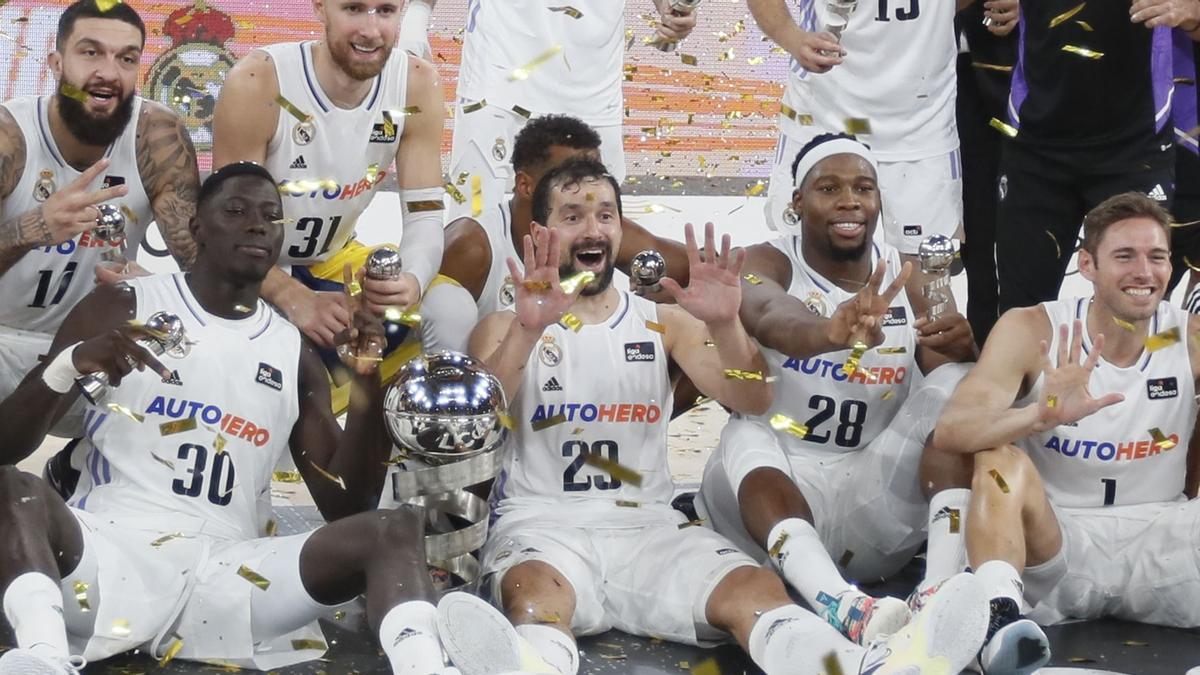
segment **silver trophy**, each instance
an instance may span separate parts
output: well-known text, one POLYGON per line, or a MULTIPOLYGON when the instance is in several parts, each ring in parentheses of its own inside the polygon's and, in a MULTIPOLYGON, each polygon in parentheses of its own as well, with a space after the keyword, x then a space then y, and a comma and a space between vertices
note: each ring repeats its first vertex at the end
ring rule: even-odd
POLYGON ((383 246, 371 251, 365 263, 366 276, 379 280, 394 280, 400 276, 402 268, 400 253, 396 248, 389 246, 383 246))
MULTIPOLYGON (((691 14, 697 9, 702 0, 669 0, 667 9, 671 13, 681 16, 691 14)), ((650 43, 661 52, 672 52, 678 47, 678 41, 660 37, 650 43)))
POLYGON ((918 253, 922 273, 935 277, 923 286, 923 295, 929 302, 927 317, 929 321, 935 320, 946 312, 951 299, 950 280, 950 271, 956 256, 954 240, 941 235, 930 235, 919 245, 918 253))
POLYGON ((823 29, 833 35, 839 42, 842 34, 849 22, 849 18, 857 8, 858 0, 826 0, 825 4, 826 10, 826 22, 823 29))
MULTIPOLYGON (((145 348, 157 357, 166 354, 179 358, 185 357, 189 350, 189 346, 182 321, 176 315, 163 311, 150 315, 143 327, 154 336, 139 337, 135 342, 145 348)), ((97 404, 107 395, 110 384, 107 372, 102 371, 85 375, 76 379, 76 384, 85 398, 93 405, 97 404)), ((135 362, 128 355, 126 359, 132 367, 135 362)))
POLYGON ((666 276, 666 262, 664 258, 659 252, 652 250, 645 250, 635 255, 630 264, 630 276, 634 285, 633 290, 636 294, 641 296, 661 290, 661 280, 666 276))
POLYGON ((107 242, 117 242, 125 237, 126 219, 119 207, 106 203, 97 205, 99 215, 96 220, 96 226, 91 230, 92 236, 99 240, 107 242))

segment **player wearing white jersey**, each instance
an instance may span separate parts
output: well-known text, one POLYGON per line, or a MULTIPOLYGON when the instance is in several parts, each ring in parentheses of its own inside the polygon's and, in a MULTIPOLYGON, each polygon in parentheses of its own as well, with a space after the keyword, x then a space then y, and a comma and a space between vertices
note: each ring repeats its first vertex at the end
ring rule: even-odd
POLYGON ((782 0, 750 0, 749 6, 761 30, 792 55, 792 67, 781 106, 779 143, 768 195, 767 223, 782 232, 795 223, 796 213, 789 211, 792 185, 788 170, 792 156, 816 135, 846 131, 861 136, 878 158, 880 188, 884 196, 883 229, 884 239, 906 256, 914 256, 921 241, 929 235, 961 236, 961 176, 955 115, 955 61, 957 49, 953 27, 954 1, 884 0, 877 2, 801 0, 795 21, 782 0), (851 8, 847 20, 833 13, 834 4, 851 8), (840 38, 829 32, 829 27, 841 27, 840 38))
POLYGON ((709 459, 696 505, 717 530, 763 561, 768 558, 819 613, 851 639, 862 643, 895 630, 908 620, 908 610, 900 600, 870 598, 845 580, 875 581, 897 572, 920 547, 926 510, 917 479, 921 449, 939 410, 964 368, 947 364, 972 360, 975 352, 968 323, 953 310, 930 322, 926 315, 929 302, 912 283, 909 264, 902 265, 896 248, 871 243, 881 204, 873 157, 863 145, 847 136, 824 135, 811 142, 795 163, 797 180, 793 208, 803 216, 804 234, 750 247, 741 316, 749 332, 763 346, 777 392, 773 406, 766 413, 735 415, 724 429, 718 449, 709 459), (853 354, 849 346, 858 342, 871 349, 853 354), (913 386, 919 371, 929 376, 921 386, 913 386))
MULTIPOLYGON (((214 115, 213 166, 246 160, 262 163, 281 181, 288 229, 281 262, 284 268, 270 273, 263 294, 320 347, 327 365, 337 364, 333 338, 348 327, 350 317, 341 288, 344 264, 360 269, 370 251, 353 239, 355 223, 394 164, 402 205, 395 231, 404 265, 399 281, 365 278, 361 286, 369 307, 382 314, 389 307, 407 308, 417 303, 434 277, 442 258, 442 197, 440 147, 444 116, 440 84, 433 65, 394 48, 402 3, 397 0, 315 0, 313 7, 325 30, 322 41, 277 44, 248 53, 227 75, 214 115)), ((397 347, 407 331, 401 326, 389 326, 389 352, 397 347)))
POLYGON ((762 377, 767 364, 739 321, 741 251, 730 251, 728 235, 717 249, 711 223, 707 225, 703 262, 690 224, 685 228, 690 282, 686 289, 670 278, 662 284, 679 305, 658 305, 610 286, 621 235, 620 186, 597 161, 579 158, 545 174, 533 195, 533 233, 524 237, 524 272, 510 259, 515 295, 514 309, 485 317, 471 337, 471 351, 493 368, 509 395, 516 426, 508 444, 504 469, 493 490, 497 519, 483 552, 484 577, 495 599, 542 656, 558 673, 573 674, 579 667, 574 635, 597 633, 615 627, 635 635, 656 636, 693 644, 717 641, 732 635, 767 673, 818 673, 829 652, 844 672, 925 672, 937 662, 950 669, 962 667, 982 640, 988 612, 969 574, 955 580, 963 602, 947 602, 867 651, 791 601, 778 578, 710 529, 692 526, 669 504, 673 491, 666 460, 666 427, 674 371, 683 371, 704 391, 743 414, 760 414, 769 408, 772 386, 762 377), (559 285, 561 277, 591 272, 595 279, 568 293, 559 285))
POLYGON ((1196 416, 1195 386, 1200 358, 1194 338, 1200 319, 1163 302, 1169 276, 1170 215, 1153 200, 1139 193, 1127 193, 1105 200, 1085 217, 1079 272, 1093 284, 1093 297, 1061 300, 1008 311, 991 331, 978 366, 962 381, 937 424, 930 450, 964 459, 968 469, 962 484, 971 488, 969 513, 964 513, 968 560, 1016 620, 1022 601, 1033 607, 1031 617, 1043 622, 1110 615, 1134 621, 1189 627, 1200 625, 1200 508, 1195 484, 1185 485, 1189 445, 1196 416))
MULTIPOLYGON (((199 182, 194 149, 182 121, 172 110, 135 95, 145 31, 139 15, 127 5, 117 5, 106 12, 88 0, 69 5, 60 18, 55 51, 47 58, 58 84, 55 95, 20 97, 0 105, 0 328, 0 398, 7 397, 50 346, 51 337, 67 314, 99 281, 115 281, 128 271, 104 266, 111 260, 134 259, 150 221, 155 219, 174 258, 186 268, 195 252, 187 227, 199 182), (125 241, 108 244, 92 235, 101 202, 120 207, 126 218, 125 241)), ((69 435, 78 432, 77 425, 65 424, 58 430, 69 435)))
MULTIPOLYGON (((89 465, 82 485, 69 507, 43 482, 10 466, 0 469, 0 503, 5 541, 19 543, 0 564, 4 614, 14 627, 19 648, 0 656, 0 673, 78 673, 81 657, 93 661, 140 647, 155 655, 270 669, 318 657, 325 649, 306 627, 328 608, 366 593, 368 618, 396 672, 448 673, 442 659, 424 553, 420 512, 411 509, 360 513, 376 504, 391 447, 383 421, 382 396, 373 364, 364 364, 353 375, 357 395, 343 432, 332 415, 324 368, 296 329, 260 299, 259 287, 278 255, 283 237, 281 200, 273 178, 260 166, 240 162, 212 174, 201 187, 192 231, 199 250, 191 271, 98 288, 72 311, 55 338, 52 360, 34 370, 0 407, 0 421, 8 431, 2 460, 9 465, 35 450, 56 414, 77 395, 76 377, 105 372, 112 386, 102 403, 89 407, 89 465), (323 515, 332 523, 311 532, 283 537, 257 538, 257 497, 268 489, 275 460, 289 447, 323 515), (185 355, 156 357, 136 342, 149 315, 164 310, 178 315, 192 344, 185 355)), ((370 311, 355 309, 357 341, 382 340, 384 328, 370 311)))
MULTIPOLYGON (((601 150, 604 163, 620 181, 624 179, 622 64, 625 40, 625 0, 583 0, 568 6, 546 0, 469 0, 457 94, 450 175, 478 177, 484 203, 498 203, 514 186, 515 176, 509 162, 516 132, 532 117, 553 113, 572 115, 593 127, 603 140, 601 150), (527 67, 530 71, 522 77, 518 70, 527 67)), ((669 0, 653 0, 661 22, 656 30, 656 39, 676 41, 686 37, 694 27, 697 15, 672 13, 669 0)), ((450 205, 451 219, 469 214, 470 202, 450 205)))

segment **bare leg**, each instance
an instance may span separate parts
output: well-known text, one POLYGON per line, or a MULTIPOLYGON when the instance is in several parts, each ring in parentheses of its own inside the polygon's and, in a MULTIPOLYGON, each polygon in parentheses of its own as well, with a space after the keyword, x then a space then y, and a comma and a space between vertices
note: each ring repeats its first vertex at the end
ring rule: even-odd
POLYGON ((1018 571, 1048 561, 1058 553, 1062 546, 1061 531, 1037 470, 1024 452, 1012 446, 979 452, 975 456, 975 470, 972 485, 971 517, 967 524, 967 542, 970 561, 976 567, 989 560, 1005 561, 1018 571), (1000 484, 1003 480, 1007 492, 1000 484))
POLYGON ((774 468, 764 467, 751 471, 743 480, 738 490, 738 500, 743 522, 748 532, 759 545, 766 549, 770 548, 769 536, 772 529, 780 522, 788 518, 799 518, 813 524, 814 518, 811 509, 791 477, 774 468))

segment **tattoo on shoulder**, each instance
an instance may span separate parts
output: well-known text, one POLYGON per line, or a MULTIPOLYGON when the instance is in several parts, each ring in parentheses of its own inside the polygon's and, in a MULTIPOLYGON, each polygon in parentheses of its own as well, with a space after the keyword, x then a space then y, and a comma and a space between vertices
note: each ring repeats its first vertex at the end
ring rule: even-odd
POLYGON ((165 243, 181 267, 186 269, 195 257, 195 244, 187 227, 194 212, 199 186, 199 175, 195 150, 187 129, 181 118, 162 105, 145 102, 138 123, 136 150, 138 170, 165 243))
POLYGON ((0 199, 7 197, 16 187, 23 175, 27 158, 24 140, 20 127, 9 111, 5 107, 0 107, 0 199))

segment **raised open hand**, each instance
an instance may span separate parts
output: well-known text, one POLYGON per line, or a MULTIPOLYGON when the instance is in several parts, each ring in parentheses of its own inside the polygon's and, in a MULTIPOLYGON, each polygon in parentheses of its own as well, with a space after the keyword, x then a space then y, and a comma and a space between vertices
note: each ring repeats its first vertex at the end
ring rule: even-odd
POLYGON ((895 298, 904 288, 912 269, 911 263, 905 263, 894 281, 880 293, 887 263, 881 258, 866 285, 852 297, 839 305, 830 318, 828 337, 831 343, 851 347, 857 342, 862 342, 871 347, 877 346, 883 342, 883 337, 881 317, 887 312, 895 298))
POLYGON ((745 252, 742 248, 730 249, 731 242, 728 234, 723 236, 720 252, 715 248, 714 224, 710 222, 705 224, 705 246, 703 259, 698 248, 693 227, 690 223, 685 226, 685 241, 689 264, 689 284, 685 289, 668 276, 661 281, 664 290, 669 293, 679 306, 697 319, 706 323, 729 321, 737 317, 741 302, 740 274, 745 260, 745 252))
POLYGON ((1047 341, 1041 341, 1043 379, 1036 430, 1042 431, 1064 424, 1078 421, 1104 408, 1125 400, 1121 393, 1109 393, 1095 399, 1088 389, 1088 381, 1101 356, 1104 340, 1102 333, 1097 337, 1086 360, 1081 364, 1083 325, 1080 320, 1075 320, 1071 329, 1066 324, 1058 326, 1059 338, 1056 363, 1050 359, 1050 347, 1047 341))
POLYGON ((567 293, 561 288, 559 275, 560 255, 559 234, 556 230, 533 223, 531 233, 524 236, 524 254, 525 270, 523 275, 514 259, 508 258, 507 263, 515 289, 515 310, 519 323, 527 329, 540 331, 559 320, 587 285, 579 283, 572 293, 567 293))

